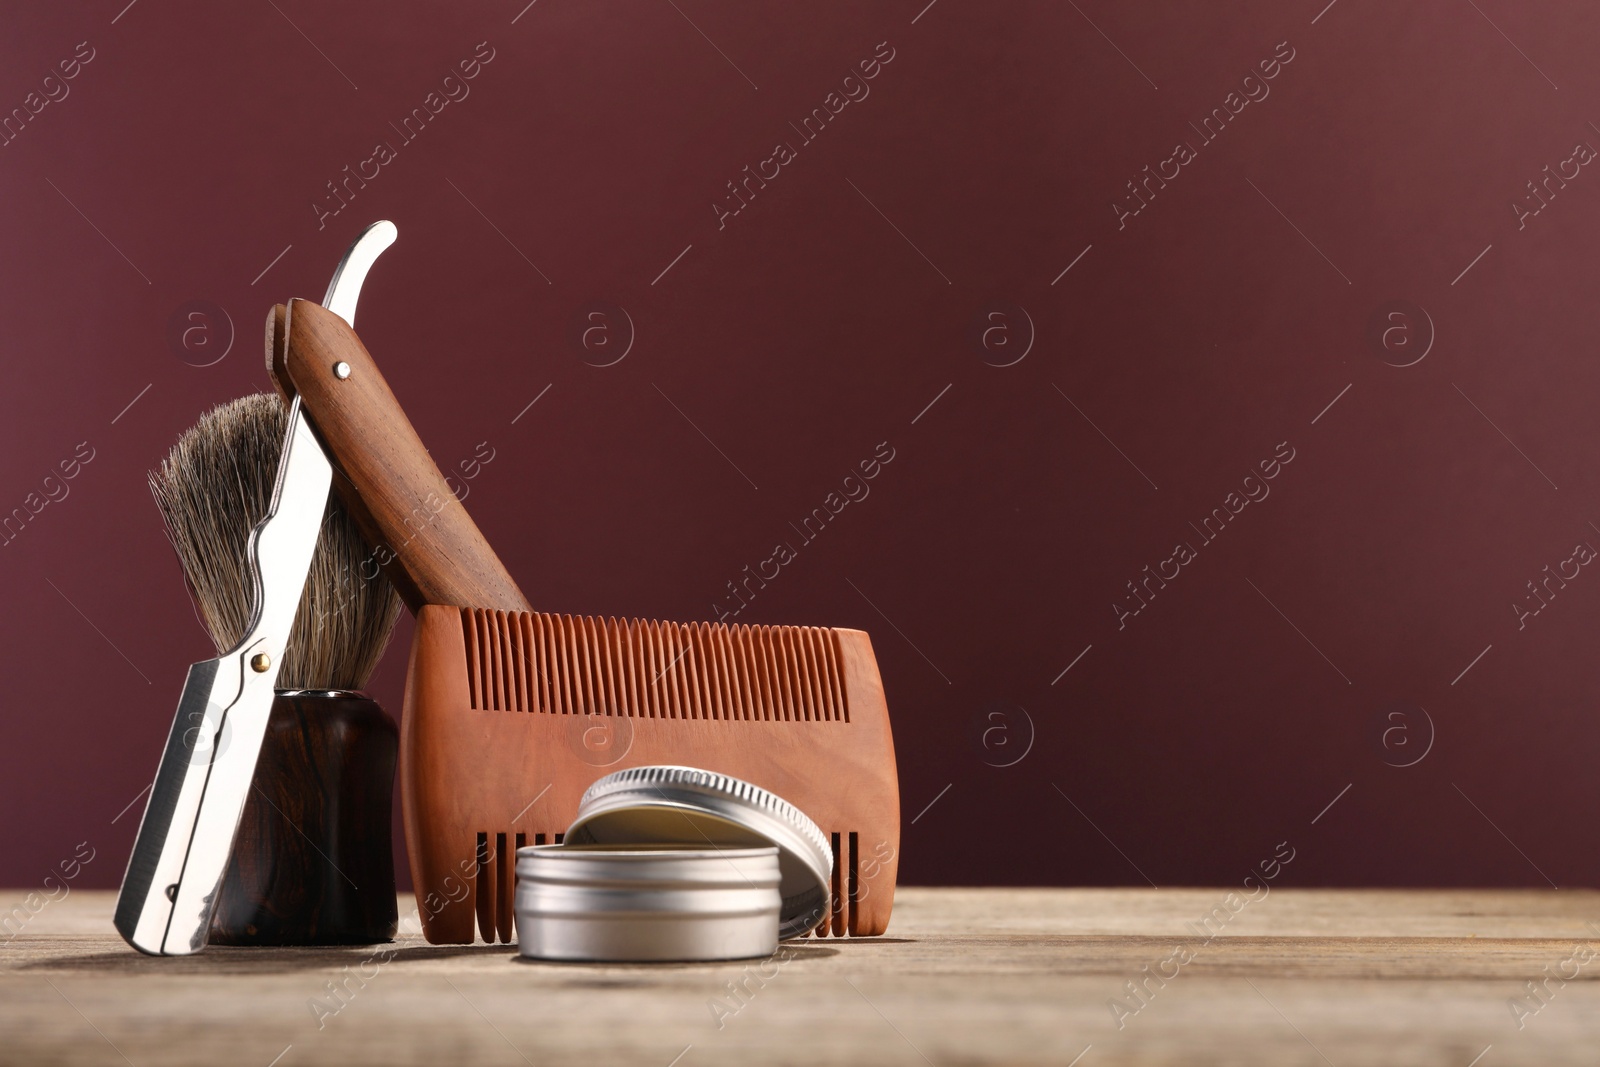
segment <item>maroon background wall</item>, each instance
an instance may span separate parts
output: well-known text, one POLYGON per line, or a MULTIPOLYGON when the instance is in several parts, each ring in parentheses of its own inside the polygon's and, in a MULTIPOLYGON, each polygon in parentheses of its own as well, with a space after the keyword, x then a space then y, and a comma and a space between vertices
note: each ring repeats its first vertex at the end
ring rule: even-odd
MULTIPOLYGON (((18 107, 85 40, 93 56, 0 152, 0 513, 39 504, 49 474, 79 450, 94 457, 0 548, 1 884, 31 886, 85 839, 98 850, 84 882, 117 884, 188 662, 210 655, 144 484, 145 473, 205 407, 266 386, 258 337, 268 307, 291 296, 319 298, 341 249, 369 220, 394 219, 402 236, 366 284, 360 330, 435 456, 448 468, 490 445, 466 504, 541 610, 696 620, 736 607, 726 585, 787 540, 799 553, 737 619, 856 626, 872 633, 894 714, 904 803, 903 877, 916 883, 1233 883, 1287 840, 1294 884, 1592 884, 1598 881, 1600 576, 1584 563, 1600 543, 1596 228, 1600 12, 1571 1, 977 4, 966 0, 760 4, 720 0, 401 4, 10 3, 0 15, 0 108, 18 107), (895 458, 809 545, 791 529, 885 441, 895 458), (493 57, 412 143, 392 128, 483 42, 493 57), (397 156, 321 226, 315 203, 382 140, 397 156), (795 154, 735 216, 727 185, 782 142, 795 154), (846 87, 857 96, 808 144, 791 125, 846 87), (210 302, 188 348, 170 335, 193 301, 210 302), (584 349, 581 329, 599 304, 613 347, 584 349), (869 82, 843 81, 875 53, 885 57, 869 82), (1211 141, 1197 129, 1214 108, 1228 119, 1211 141), (1237 508, 1212 541, 1201 520, 1237 508)), ((407 621, 373 688, 399 712, 407 621)))

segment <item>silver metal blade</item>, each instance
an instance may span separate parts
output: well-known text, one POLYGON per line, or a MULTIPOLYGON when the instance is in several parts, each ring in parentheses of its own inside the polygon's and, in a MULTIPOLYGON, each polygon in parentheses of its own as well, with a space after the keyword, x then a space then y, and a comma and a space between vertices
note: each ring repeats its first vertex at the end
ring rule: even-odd
POLYGON ((237 660, 217 657, 191 666, 119 895, 114 920, 118 932, 139 950, 159 955, 171 915, 170 905, 161 908, 166 886, 180 880, 187 847, 186 828, 192 828, 204 789, 207 765, 221 743, 222 713, 238 695, 242 678, 237 660))
POLYGON ((336 268, 323 301, 323 306, 343 318, 353 328, 358 297, 367 273, 375 261, 398 237, 397 229, 392 222, 384 220, 372 223, 350 245, 336 268))
POLYGON ((249 555, 254 584, 254 617, 244 639, 228 653, 191 667, 124 880, 115 915, 116 929, 136 948, 151 954, 186 955, 204 948, 216 899, 251 783, 275 693, 274 686, 320 530, 331 487, 331 465, 294 400, 269 512, 252 533, 249 555))

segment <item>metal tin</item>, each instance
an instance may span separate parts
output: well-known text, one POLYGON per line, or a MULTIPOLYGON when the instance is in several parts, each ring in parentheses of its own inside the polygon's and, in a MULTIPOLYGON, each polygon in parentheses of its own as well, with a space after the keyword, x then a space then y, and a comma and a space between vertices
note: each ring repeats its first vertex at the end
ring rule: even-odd
POLYGON ((526 847, 518 850, 516 906, 520 954, 537 959, 587 961, 652 961, 721 960, 768 956, 777 949, 780 905, 778 849, 772 846, 736 849, 630 848, 563 844, 526 847))
POLYGON ((813 821, 793 805, 767 790, 733 777, 693 767, 658 765, 631 768, 610 774, 593 783, 580 800, 577 817, 565 834, 565 844, 610 846, 669 845, 687 848, 738 849, 776 845, 782 898, 778 936, 785 939, 808 933, 825 917, 833 862, 830 843, 813 821))

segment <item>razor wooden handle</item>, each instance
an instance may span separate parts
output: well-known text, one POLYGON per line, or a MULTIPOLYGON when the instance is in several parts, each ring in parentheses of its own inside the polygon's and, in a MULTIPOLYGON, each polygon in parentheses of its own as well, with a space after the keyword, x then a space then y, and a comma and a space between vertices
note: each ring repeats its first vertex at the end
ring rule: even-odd
POLYGON ((335 466, 335 487, 374 548, 374 559, 415 614, 425 603, 530 612, 530 605, 445 480, 356 333, 342 318, 309 300, 297 299, 275 307, 267 320, 267 366, 274 383, 287 400, 297 396, 335 466))

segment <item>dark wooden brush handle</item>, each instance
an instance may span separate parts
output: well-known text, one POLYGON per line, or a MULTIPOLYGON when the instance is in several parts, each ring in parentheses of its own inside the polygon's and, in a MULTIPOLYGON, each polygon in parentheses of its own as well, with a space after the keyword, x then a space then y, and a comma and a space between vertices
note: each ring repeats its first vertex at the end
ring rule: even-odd
POLYGON ((349 692, 279 692, 275 699, 210 928, 211 944, 245 945, 367 944, 392 940, 398 927, 391 839, 392 801, 399 733, 393 718, 364 694, 349 692))
POLYGON ((527 611, 532 608, 447 483, 354 330, 337 315, 308 300, 297 299, 274 308, 266 326, 268 371, 286 399, 297 395, 338 471, 334 486, 376 550, 376 560, 414 613, 425 603, 527 611), (349 365, 348 377, 338 378, 334 369, 339 362, 349 365))

